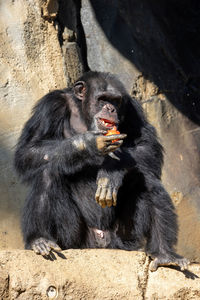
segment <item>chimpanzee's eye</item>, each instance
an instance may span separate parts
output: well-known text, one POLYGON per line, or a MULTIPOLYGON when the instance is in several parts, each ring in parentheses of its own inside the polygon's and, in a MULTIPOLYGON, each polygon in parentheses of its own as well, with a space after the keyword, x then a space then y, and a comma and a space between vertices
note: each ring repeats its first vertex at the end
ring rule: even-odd
POLYGON ((122 98, 121 97, 118 97, 111 99, 109 102, 118 107, 120 107, 122 102, 122 98))
POLYGON ((104 101, 105 102, 110 100, 105 96, 100 96, 98 99, 98 101, 104 101))
POLYGON ((121 96, 117 96, 117 97, 113 95, 103 95, 99 97, 98 96, 98 100, 100 104, 100 105, 104 105, 106 103, 110 103, 117 107, 120 107, 121 106, 122 98, 121 96))

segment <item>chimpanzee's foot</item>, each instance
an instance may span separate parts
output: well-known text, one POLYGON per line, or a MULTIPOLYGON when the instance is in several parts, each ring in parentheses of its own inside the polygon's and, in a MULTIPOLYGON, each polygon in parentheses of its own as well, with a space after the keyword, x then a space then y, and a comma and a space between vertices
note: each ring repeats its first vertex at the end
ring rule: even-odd
POLYGON ((48 240, 44 238, 37 238, 39 239, 35 239, 31 244, 31 248, 36 254, 40 254, 44 256, 48 256, 52 250, 57 251, 61 251, 61 249, 55 242, 48 240))
POLYGON ((151 262, 149 268, 151 272, 156 271, 159 266, 172 266, 170 265, 178 266, 183 270, 187 269, 187 268, 190 263, 190 261, 189 260, 178 255, 177 256, 165 255, 161 255, 157 257, 151 262))

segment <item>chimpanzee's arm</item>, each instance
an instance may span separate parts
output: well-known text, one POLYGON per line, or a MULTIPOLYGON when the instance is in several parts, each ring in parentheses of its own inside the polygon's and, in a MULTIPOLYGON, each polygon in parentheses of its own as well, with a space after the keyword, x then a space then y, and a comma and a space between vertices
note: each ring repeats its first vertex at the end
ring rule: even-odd
POLYGON ((47 168, 52 171, 52 174, 61 174, 70 175, 75 173, 79 171, 87 165, 90 166, 101 165, 103 161, 104 150, 96 145, 96 140, 101 140, 103 144, 105 136, 100 135, 98 136, 94 133, 88 132, 85 134, 75 135, 74 137, 62 140, 44 140, 29 144, 23 147, 19 147, 16 152, 15 163, 16 168, 21 174, 25 176, 26 182, 30 176, 35 176, 38 171, 41 171, 47 168))
POLYGON ((137 139, 131 139, 131 134, 127 136, 122 147, 114 152, 111 156, 107 156, 101 168, 98 173, 97 180, 97 191, 95 197, 97 202, 103 207, 107 206, 116 205, 117 198, 117 194, 118 190, 122 184, 123 179, 126 173, 133 169, 135 169, 144 175, 146 174, 154 176, 160 178, 161 174, 161 170, 163 159, 162 151, 162 147, 158 141, 156 135, 154 128, 147 123, 141 129, 141 136, 137 139))
POLYGON ((121 166, 121 168, 128 170, 135 168, 142 173, 146 173, 150 174, 150 173, 160 179, 163 160, 163 149, 161 145, 158 140, 155 129, 149 124, 147 122, 141 130, 141 134, 140 137, 134 140, 134 143, 131 143, 131 137, 128 136, 121 148, 116 150, 115 153, 119 158, 118 165, 116 161, 115 163, 118 167, 121 166))

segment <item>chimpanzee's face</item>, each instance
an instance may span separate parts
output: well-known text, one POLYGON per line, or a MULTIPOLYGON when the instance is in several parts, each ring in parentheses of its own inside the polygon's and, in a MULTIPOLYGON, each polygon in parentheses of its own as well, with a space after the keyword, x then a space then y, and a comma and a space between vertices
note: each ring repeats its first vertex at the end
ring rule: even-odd
POLYGON ((119 113, 122 101, 122 96, 120 91, 110 83, 105 80, 94 79, 89 82, 77 82, 77 89, 76 96, 80 99, 84 101, 82 101, 83 113, 85 118, 87 122, 88 128, 90 130, 107 130, 111 129, 115 126, 118 127, 120 120, 119 113))
POLYGON ((111 129, 115 126, 116 127, 118 127, 119 123, 119 110, 121 103, 121 98, 119 95, 105 91, 98 96, 96 100, 96 107, 97 111, 94 115, 93 120, 93 124, 96 130, 107 130, 111 129))

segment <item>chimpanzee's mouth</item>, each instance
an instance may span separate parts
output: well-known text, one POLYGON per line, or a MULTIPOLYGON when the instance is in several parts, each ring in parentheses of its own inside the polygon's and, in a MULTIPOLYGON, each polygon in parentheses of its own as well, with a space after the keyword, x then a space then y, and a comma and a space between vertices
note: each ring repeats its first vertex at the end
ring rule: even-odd
POLYGON ((111 129, 115 126, 117 126, 117 124, 113 121, 106 119, 100 118, 99 117, 98 122, 101 128, 102 126, 103 128, 104 129, 111 129))

